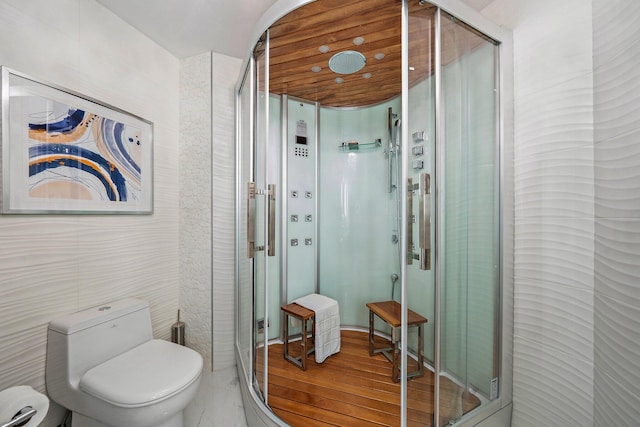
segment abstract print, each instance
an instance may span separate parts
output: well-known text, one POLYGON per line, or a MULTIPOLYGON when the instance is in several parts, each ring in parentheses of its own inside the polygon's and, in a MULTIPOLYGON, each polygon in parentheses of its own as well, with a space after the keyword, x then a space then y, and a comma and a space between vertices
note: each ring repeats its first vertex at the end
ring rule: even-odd
POLYGON ((28 135, 29 181, 29 198, 85 200, 120 202, 134 201, 141 199, 141 163, 142 151, 141 130, 129 125, 116 121, 54 101, 46 100, 44 112, 42 102, 34 102, 31 106, 39 109, 29 111, 28 135))

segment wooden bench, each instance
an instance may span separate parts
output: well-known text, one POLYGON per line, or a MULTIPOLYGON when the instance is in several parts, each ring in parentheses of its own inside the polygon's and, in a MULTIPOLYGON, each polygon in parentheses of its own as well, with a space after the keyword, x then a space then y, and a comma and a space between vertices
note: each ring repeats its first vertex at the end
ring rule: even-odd
POLYGON ((304 371, 307 367, 307 357, 315 351, 315 312, 311 310, 294 303, 290 303, 281 307, 281 310, 284 314, 283 338, 284 340, 284 358, 300 368, 304 371), (301 331, 300 335, 301 341, 301 347, 300 356, 295 357, 290 355, 289 350, 289 343, 290 339, 298 336, 297 334, 289 336, 289 316, 301 321, 301 331), (311 345, 308 345, 308 323, 311 322, 311 345))
MULTIPOLYGON (((400 381, 400 357, 398 343, 400 341, 401 311, 401 305, 395 301, 386 301, 382 302, 375 302, 366 304, 369 310, 369 356, 381 353, 392 363, 392 379, 395 383, 400 381), (374 339, 374 315, 377 316, 392 328, 391 339, 391 345, 388 347, 376 349, 374 339)), ((424 317, 409 309, 407 323, 408 327, 417 327, 418 331, 418 347, 417 362, 418 366, 416 370, 411 372, 407 372, 408 379, 424 376, 423 343, 423 325, 429 321, 424 317)))

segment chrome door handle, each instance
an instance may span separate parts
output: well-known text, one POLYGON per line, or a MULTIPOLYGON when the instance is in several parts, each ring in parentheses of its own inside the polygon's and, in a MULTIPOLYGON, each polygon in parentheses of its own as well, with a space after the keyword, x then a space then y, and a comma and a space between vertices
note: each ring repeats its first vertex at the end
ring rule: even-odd
POLYGON ((426 270, 431 270, 431 231, 430 174, 426 173, 422 173, 419 177, 419 183, 414 185, 411 178, 408 179, 407 186, 407 252, 407 264, 412 265, 414 259, 420 261, 419 269, 426 270), (413 223, 414 219, 413 210, 413 191, 419 190, 419 214, 418 218, 419 228, 418 232, 419 236, 419 253, 414 253, 413 234, 413 223))
POLYGON ((420 252, 420 269, 425 270, 431 270, 431 208, 430 173, 422 173, 419 178, 420 206, 419 240, 420 252))
POLYGON ((254 258, 255 252, 255 220, 256 208, 255 204, 256 190, 256 186, 255 182, 248 182, 247 189, 247 257, 251 259, 254 258))
POLYGON ((408 178, 407 183, 407 249, 407 264, 412 266, 414 257, 413 232, 413 222, 414 218, 413 211, 413 195, 414 187, 413 183, 412 178, 408 178))
POLYGON ((276 205, 276 188, 275 184, 269 184, 268 187, 268 241, 267 245, 268 249, 268 256, 275 256, 275 223, 276 211, 275 213, 276 205))

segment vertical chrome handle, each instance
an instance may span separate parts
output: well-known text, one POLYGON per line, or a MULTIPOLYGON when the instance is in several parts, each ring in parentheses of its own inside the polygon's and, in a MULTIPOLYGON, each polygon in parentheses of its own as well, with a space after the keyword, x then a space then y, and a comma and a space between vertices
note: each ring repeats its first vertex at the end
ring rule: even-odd
POLYGON ((268 187, 268 248, 268 256, 275 256, 275 225, 276 211, 275 213, 276 205, 275 201, 276 199, 276 184, 269 184, 268 187))
POLYGON ((430 184, 430 174, 426 173, 422 173, 419 178, 420 204, 420 211, 419 215, 420 219, 419 228, 420 264, 420 269, 425 270, 431 270, 431 206, 430 201, 431 197, 430 184))
POLYGON ((408 256, 407 257, 407 264, 412 266, 414 257, 413 251, 414 247, 413 240, 413 217, 414 219, 413 210, 413 192, 414 188, 412 178, 408 178, 407 183, 407 248, 406 248, 408 256))
MULTIPOLYGON (((393 190, 392 167, 393 163, 392 146, 393 148, 393 116, 392 107, 388 107, 388 118, 387 122, 388 126, 388 131, 387 154, 387 173, 388 189, 388 193, 391 193, 393 190)), ((400 185, 397 182, 396 185, 400 185)))
POLYGON ((247 258, 254 258, 255 250, 255 220, 256 208, 255 204, 256 192, 256 186, 255 182, 248 182, 247 189, 247 258))

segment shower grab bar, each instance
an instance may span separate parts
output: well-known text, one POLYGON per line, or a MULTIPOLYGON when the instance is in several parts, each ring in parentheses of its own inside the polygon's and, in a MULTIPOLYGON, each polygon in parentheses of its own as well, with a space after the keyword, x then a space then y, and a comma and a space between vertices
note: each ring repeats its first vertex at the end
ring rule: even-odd
POLYGON ((267 256, 275 256, 275 220, 276 214, 275 210, 276 206, 275 199, 276 201, 276 188, 275 184, 268 184, 268 231, 267 256))
POLYGON ((420 269, 425 270, 431 270, 431 205, 430 201, 431 197, 430 184, 430 173, 421 173, 419 177, 420 204, 419 213, 420 220, 419 227, 420 265, 420 269))
POLYGON ((419 184, 413 184, 413 180, 409 177, 407 188, 407 204, 408 208, 407 229, 407 249, 408 253, 407 260, 407 265, 412 265, 414 260, 420 260, 420 270, 431 270, 431 225, 430 186, 430 174, 426 173, 422 173, 419 177, 419 184), (413 194, 415 190, 419 191, 419 216, 418 220, 419 224, 419 245, 420 249, 419 253, 414 252, 413 233, 413 224, 414 220, 413 209, 413 194))

